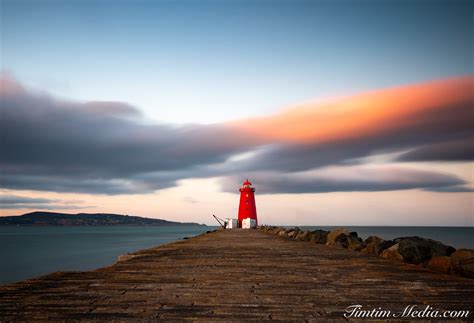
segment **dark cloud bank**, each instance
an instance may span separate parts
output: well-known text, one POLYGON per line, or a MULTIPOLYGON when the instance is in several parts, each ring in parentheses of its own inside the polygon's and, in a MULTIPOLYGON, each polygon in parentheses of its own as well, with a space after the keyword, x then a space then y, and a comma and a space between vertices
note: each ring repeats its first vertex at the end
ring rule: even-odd
POLYGON ((83 203, 83 201, 77 200, 72 200, 72 201, 57 199, 39 198, 35 198, 13 195, 0 195, 0 209, 30 209, 32 208, 42 210, 67 209, 78 209, 87 208, 91 206, 87 206, 77 205, 83 203))
MULTIPOLYGON (((122 103, 108 102, 77 103, 58 100, 47 95, 26 90, 13 80, 3 76, 0 82, 0 171, 0 188, 68 192, 111 194, 135 194, 153 191, 177 185, 177 180, 188 178, 222 176, 225 190, 234 191, 243 176, 252 176, 258 183, 261 193, 299 193, 345 191, 376 191, 417 188, 443 192, 467 191, 464 181, 452 175, 416 170, 393 169, 372 170, 362 180, 356 167, 346 176, 308 176, 304 178, 294 173, 331 165, 352 165, 355 159, 365 157, 380 151, 409 151, 398 156, 398 161, 471 161, 474 155, 473 142, 473 100, 462 101, 446 109, 434 109, 411 117, 417 122, 406 122, 395 128, 369 135, 363 135, 320 143, 285 144, 254 137, 224 124, 175 126, 166 124, 148 125, 135 108, 122 103), (256 150, 255 154, 247 159, 235 161, 229 157, 256 150), (399 180, 408 177, 410 181, 399 180)), ((47 205, 55 201, 11 201, 1 201, 5 205, 47 205)))

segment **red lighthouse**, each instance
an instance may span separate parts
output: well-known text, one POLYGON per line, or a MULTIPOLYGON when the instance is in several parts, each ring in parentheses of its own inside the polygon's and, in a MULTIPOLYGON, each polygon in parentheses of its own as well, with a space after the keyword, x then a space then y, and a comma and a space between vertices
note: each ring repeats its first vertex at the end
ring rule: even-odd
POLYGON ((239 190, 241 192, 238 217, 239 227, 242 227, 242 220, 249 218, 255 220, 256 225, 258 225, 256 209, 255 198, 254 194, 255 188, 251 187, 252 183, 247 179, 239 190))

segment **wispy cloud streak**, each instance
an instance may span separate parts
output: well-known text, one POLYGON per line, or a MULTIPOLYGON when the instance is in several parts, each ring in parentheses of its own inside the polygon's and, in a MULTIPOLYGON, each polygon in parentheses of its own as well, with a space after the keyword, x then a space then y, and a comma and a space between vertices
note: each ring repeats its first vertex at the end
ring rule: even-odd
POLYGON ((85 202, 78 200, 68 200, 56 199, 40 198, 36 198, 14 195, 0 195, 0 209, 41 209, 45 210, 64 209, 79 209, 88 208, 91 206, 77 205, 85 202))

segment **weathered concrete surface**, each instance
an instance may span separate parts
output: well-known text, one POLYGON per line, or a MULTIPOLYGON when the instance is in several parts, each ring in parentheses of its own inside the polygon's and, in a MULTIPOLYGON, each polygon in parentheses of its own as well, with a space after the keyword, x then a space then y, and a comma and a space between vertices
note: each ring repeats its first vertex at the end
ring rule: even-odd
POLYGON ((190 319, 207 321, 212 320, 243 320, 269 319, 294 320, 343 319, 342 313, 348 305, 361 304, 367 309, 379 308, 397 311, 411 304, 428 304, 437 309, 474 310, 474 280, 435 273, 416 266, 379 258, 355 251, 287 239, 270 234, 253 230, 225 230, 135 253, 139 256, 96 271, 56 273, 46 276, 0 287, 0 320, 73 320, 77 319, 100 320, 110 319, 119 320, 135 319, 162 320, 190 319))

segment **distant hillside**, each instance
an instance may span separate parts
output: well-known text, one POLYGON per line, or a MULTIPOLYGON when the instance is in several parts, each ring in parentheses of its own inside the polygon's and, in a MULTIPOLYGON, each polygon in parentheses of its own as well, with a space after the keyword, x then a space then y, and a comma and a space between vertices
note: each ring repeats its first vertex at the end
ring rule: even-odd
POLYGON ((0 225, 14 225, 37 226, 109 226, 126 225, 149 226, 165 226, 188 225, 202 225, 197 223, 187 223, 168 221, 160 219, 145 218, 141 217, 115 214, 98 213, 96 214, 81 213, 77 214, 71 214, 51 212, 42 212, 38 211, 36 212, 28 213, 23 215, 0 217, 0 225))

